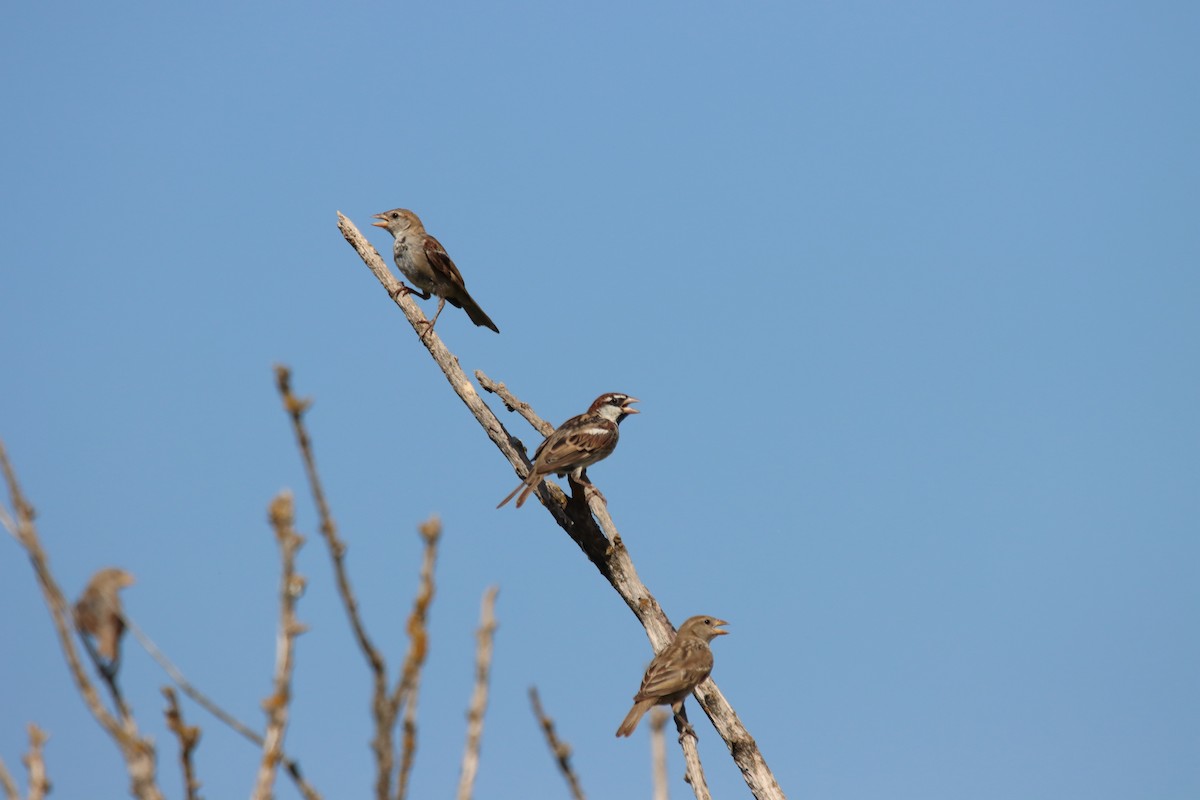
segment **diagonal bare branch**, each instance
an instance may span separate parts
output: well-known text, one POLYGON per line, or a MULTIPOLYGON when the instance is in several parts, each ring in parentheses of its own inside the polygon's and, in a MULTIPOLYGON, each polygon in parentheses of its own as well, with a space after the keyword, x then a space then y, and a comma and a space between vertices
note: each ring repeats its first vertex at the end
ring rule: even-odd
MULTIPOLYGON (((653 595, 641 581, 622 539, 603 508, 600 527, 593 512, 602 501, 593 497, 590 509, 582 491, 575 490, 570 498, 551 481, 544 481, 536 493, 555 521, 570 536, 638 618, 656 652, 668 645, 674 629, 653 595)), ((756 800, 783 800, 784 795, 751 736, 710 677, 695 692, 701 706, 724 741, 756 800)), ((419 340, 428 350, 454 390, 520 478, 528 474, 529 462, 520 440, 511 435, 482 399, 454 356, 435 332, 419 340)), ((338 229, 390 295, 399 285, 374 247, 365 239, 352 221, 338 212, 338 229)), ((414 300, 403 295, 391 297, 418 331, 416 324, 424 319, 414 300)), ((501 395, 507 407, 521 410, 528 419, 538 419, 531 409, 505 387, 501 395)), ((476 371, 481 386, 498 392, 503 385, 476 371)))

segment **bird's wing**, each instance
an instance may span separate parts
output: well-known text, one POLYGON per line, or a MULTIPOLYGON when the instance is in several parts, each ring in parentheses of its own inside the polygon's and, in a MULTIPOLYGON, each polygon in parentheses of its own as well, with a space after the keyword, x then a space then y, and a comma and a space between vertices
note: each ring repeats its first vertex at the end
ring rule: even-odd
POLYGON ((591 463, 592 456, 612 449, 618 435, 617 423, 601 418, 582 415, 570 419, 548 437, 535 453, 535 462, 540 472, 549 473, 570 469, 582 463, 591 463))
POLYGON ((652 661, 645 675, 635 700, 664 697, 680 692, 689 691, 708 676, 711 671, 713 663, 711 651, 706 647, 688 648, 681 650, 670 648, 665 650, 652 661))
POLYGON ((423 239, 422 245, 430 267, 436 272, 441 280, 456 287, 465 293, 465 283, 458 269, 447 253, 445 249, 437 239, 431 235, 426 234, 423 239))

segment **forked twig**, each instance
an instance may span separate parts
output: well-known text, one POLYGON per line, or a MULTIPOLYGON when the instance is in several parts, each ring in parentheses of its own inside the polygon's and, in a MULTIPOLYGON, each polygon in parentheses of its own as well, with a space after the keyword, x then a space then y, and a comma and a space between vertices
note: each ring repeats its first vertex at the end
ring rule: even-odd
POLYGON ((163 687, 162 692, 168 702, 165 713, 168 729, 174 733, 179 743, 181 768, 183 773, 185 793, 187 800, 199 800, 198 792, 200 784, 195 774, 193 759, 193 754, 199 742, 201 731, 199 727, 186 725, 179 706, 176 692, 170 687, 163 687))

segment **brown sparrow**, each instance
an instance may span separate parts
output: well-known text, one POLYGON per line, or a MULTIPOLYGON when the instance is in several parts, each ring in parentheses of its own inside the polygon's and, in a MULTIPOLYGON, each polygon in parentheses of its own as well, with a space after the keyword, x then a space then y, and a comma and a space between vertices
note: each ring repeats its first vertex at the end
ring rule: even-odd
POLYGON ((395 263, 402 273, 416 288, 401 284, 401 293, 416 294, 423 299, 429 299, 431 293, 439 297, 438 309, 432 321, 428 322, 424 336, 431 332, 446 302, 456 307, 463 308, 475 325, 488 327, 499 334, 499 329, 468 293, 461 274, 438 240, 426 232, 422 223, 414 213, 406 209, 394 209, 374 216, 378 221, 371 225, 387 229, 394 237, 393 255, 395 263))
POLYGON ((617 737, 628 736, 632 734, 641 718, 653 705, 671 705, 678 725, 695 736, 689 724, 680 717, 685 699, 703 681, 709 676, 713 666, 713 656, 709 644, 715 637, 729 633, 719 627, 730 623, 708 616, 694 616, 685 621, 679 629, 675 639, 654 658, 647 669, 638 692, 634 697, 634 704, 616 732, 617 737))
POLYGON ((118 592, 134 583, 133 574, 118 568, 106 568, 95 573, 74 607, 74 619, 76 627, 80 632, 92 636, 96 641, 96 648, 101 656, 112 666, 118 658, 118 646, 125 627, 122 609, 118 592))
POLYGON ((548 436, 535 452, 530 473, 497 507, 501 507, 519 493, 515 506, 520 508, 545 477, 555 473, 561 476, 570 473, 576 482, 586 487, 591 485, 584 474, 585 468, 609 456, 616 447, 619 435, 619 424, 627 415, 641 413, 630 406, 638 400, 622 393, 605 393, 596 398, 587 411, 566 421, 548 436))

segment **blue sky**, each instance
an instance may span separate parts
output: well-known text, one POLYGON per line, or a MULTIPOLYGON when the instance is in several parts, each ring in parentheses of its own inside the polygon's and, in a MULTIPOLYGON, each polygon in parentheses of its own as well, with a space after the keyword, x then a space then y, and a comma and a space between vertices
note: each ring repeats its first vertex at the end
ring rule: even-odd
MULTIPOLYGON (((264 509, 281 487, 297 490, 307 578, 288 749, 327 798, 369 794, 368 675, 344 622, 270 367, 291 364, 298 391, 316 399, 308 421, 368 624, 397 670, 421 553, 415 525, 434 512, 445 521, 413 796, 445 796, 457 781, 480 595, 497 583, 499 627, 477 797, 565 797, 525 698, 537 684, 591 797, 649 793, 647 734, 613 738, 651 652, 637 621, 540 507, 493 509, 518 480, 449 390, 406 323, 334 227, 338 209, 388 248, 370 215, 399 205, 416 211, 453 256, 499 337, 449 307, 437 328, 469 373, 481 368, 558 423, 607 390, 642 398, 614 457, 592 470, 642 576, 674 621, 709 612, 733 623, 717 644, 715 677, 791 798, 1193 798, 1200 795, 1200 535, 1200 371, 1200 115, 1196 101, 1200 12, 1193 3, 753 3, 740 6, 609 4, 67 4, 14 6, 0 34, 3 172, 0 431, 33 503, 56 574, 73 597, 96 568, 119 564, 137 575, 126 608, 198 685, 243 719, 260 724, 273 661, 277 560, 264 509)), ((0 757, 17 770, 28 720, 49 729, 48 765, 59 797, 123 796, 121 763, 73 692, 26 558, 8 538, 0 543, 0 757)), ((208 798, 248 794, 258 753, 190 704, 184 713, 205 730, 197 762, 208 798)), ((159 743, 162 786, 180 796, 173 744, 161 721, 160 672, 127 642, 123 680, 142 725, 159 743)), ((700 719, 700 747, 716 797, 747 796, 718 736, 700 719)), ((532 447, 539 437, 492 401, 511 431, 532 447)), ((674 797, 688 796, 677 748, 671 750, 674 797)))

